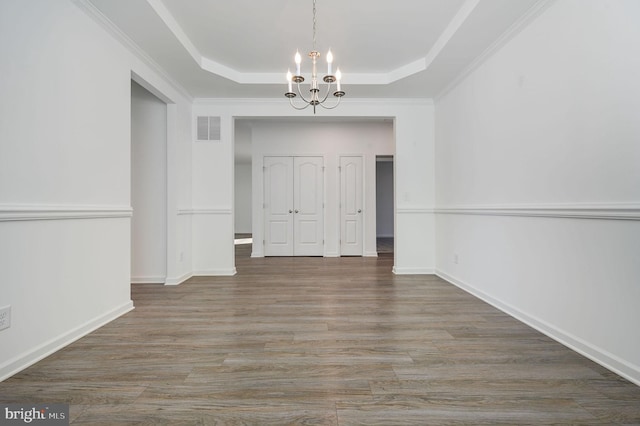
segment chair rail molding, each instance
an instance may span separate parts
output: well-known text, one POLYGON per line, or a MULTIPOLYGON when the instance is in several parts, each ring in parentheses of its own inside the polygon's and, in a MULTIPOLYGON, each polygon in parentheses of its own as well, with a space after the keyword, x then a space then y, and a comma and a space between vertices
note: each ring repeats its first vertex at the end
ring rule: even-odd
POLYGON ((178 215, 230 215, 234 212, 231 208, 227 207, 196 207, 192 208, 184 208, 178 209, 178 215))
POLYGON ((0 222, 23 221, 46 220, 92 219, 119 218, 132 218, 133 211, 130 206, 98 205, 18 205, 0 204, 0 222))
POLYGON ((397 207, 396 209, 396 213, 401 214, 431 214, 435 213, 435 209, 433 207, 427 206, 409 206, 405 207, 397 207))
POLYGON ((622 220, 640 220, 640 203, 587 203, 559 204, 519 204, 491 205, 460 205, 440 206, 435 208, 435 214, 479 215, 492 216, 509 216, 534 217, 587 219, 622 220))

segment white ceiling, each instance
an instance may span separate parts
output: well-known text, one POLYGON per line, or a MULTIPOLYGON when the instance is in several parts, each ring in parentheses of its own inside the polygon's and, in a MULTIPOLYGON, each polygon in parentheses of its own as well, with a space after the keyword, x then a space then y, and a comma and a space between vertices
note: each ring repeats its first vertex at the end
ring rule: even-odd
MULTIPOLYGON (((285 75, 288 68, 294 69, 293 56, 297 48, 303 56, 302 73, 308 75, 311 63, 306 55, 312 48, 312 0, 86 0, 117 27, 194 98, 281 97, 286 89, 285 75)), ((540 0, 317 0, 317 48, 321 52, 320 73, 324 75, 326 64, 324 56, 330 47, 343 76, 343 87, 348 97, 427 98, 436 96, 540 0)))

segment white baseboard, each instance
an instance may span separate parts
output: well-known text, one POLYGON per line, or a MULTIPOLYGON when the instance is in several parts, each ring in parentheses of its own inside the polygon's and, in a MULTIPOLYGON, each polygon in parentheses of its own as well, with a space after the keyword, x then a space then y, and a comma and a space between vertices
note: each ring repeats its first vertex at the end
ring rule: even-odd
POLYGON ((634 365, 601 348, 583 340, 540 319, 527 314, 508 304, 503 302, 444 272, 440 270, 436 270, 436 275, 443 279, 480 299, 540 332, 608 369, 634 383, 640 387, 640 366, 634 365))
POLYGON ((433 268, 413 267, 399 267, 393 266, 392 272, 397 275, 432 275, 436 272, 433 268))
POLYGON ((193 274, 189 272, 177 277, 167 277, 167 278, 164 282, 165 285, 177 285, 181 284, 193 276, 193 274))
POLYGON ((30 366, 68 345, 83 337, 106 324, 134 309, 133 302, 129 301, 119 307, 91 320, 80 326, 24 353, 0 365, 0 382, 8 378, 30 366))
POLYGON ((164 284, 166 280, 166 278, 165 277, 157 276, 142 276, 138 277, 131 277, 130 281, 132 285, 133 284, 164 284))
POLYGON ((235 267, 231 269, 222 269, 202 270, 196 271, 192 274, 195 276, 231 276, 236 275, 237 271, 235 267))
POLYGON ((376 251, 368 251, 364 253, 364 257, 378 257, 378 252, 376 251))

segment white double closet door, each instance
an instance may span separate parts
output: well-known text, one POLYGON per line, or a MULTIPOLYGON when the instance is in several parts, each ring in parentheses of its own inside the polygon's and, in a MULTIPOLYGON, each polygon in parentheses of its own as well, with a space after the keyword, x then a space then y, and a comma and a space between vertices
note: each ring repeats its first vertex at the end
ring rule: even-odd
POLYGON ((264 256, 323 256, 324 246, 323 157, 314 157, 270 156, 264 158, 264 213, 265 227, 264 256))

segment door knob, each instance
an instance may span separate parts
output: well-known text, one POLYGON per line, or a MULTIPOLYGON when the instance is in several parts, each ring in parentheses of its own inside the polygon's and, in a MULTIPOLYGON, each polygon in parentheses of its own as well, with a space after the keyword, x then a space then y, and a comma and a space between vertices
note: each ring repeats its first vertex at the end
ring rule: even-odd
POLYGON ((359 208, 357 212, 360 213, 363 211, 360 209, 359 208))
POLYGON ((293 213, 293 211, 291 210, 287 211, 290 213, 293 213))
POLYGON ((299 213, 299 212, 296 208, 295 213, 299 213))

